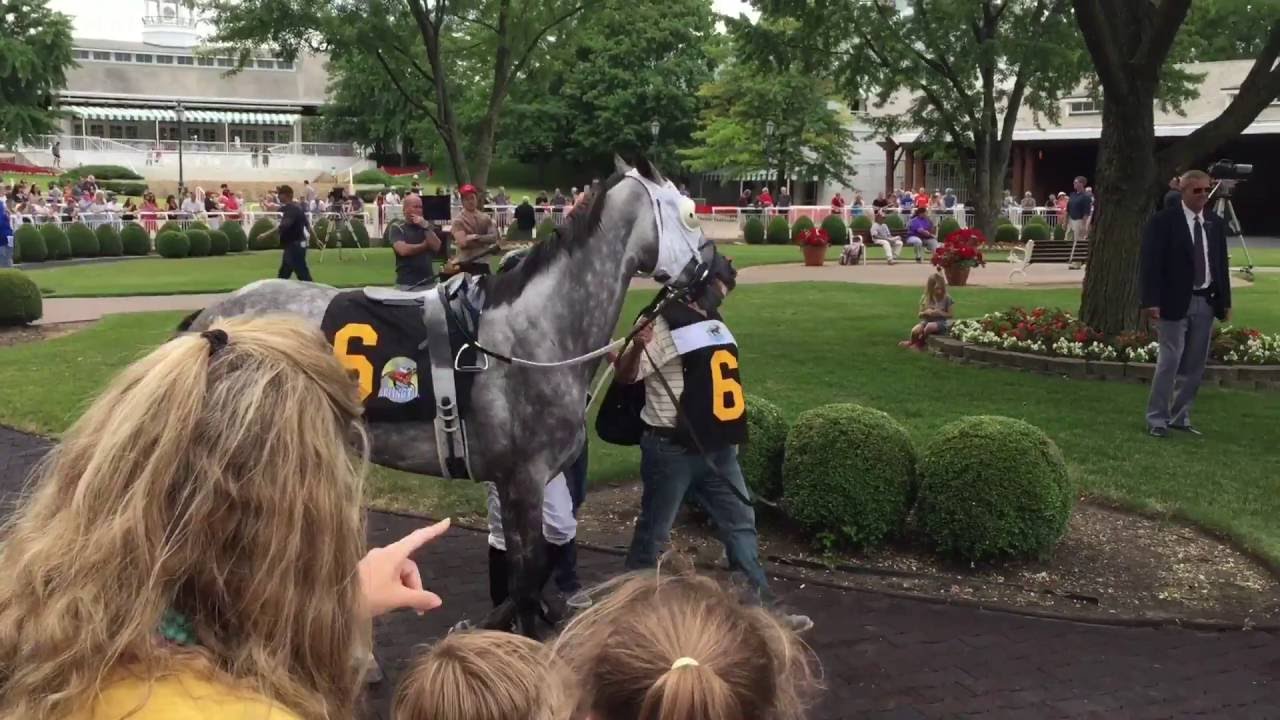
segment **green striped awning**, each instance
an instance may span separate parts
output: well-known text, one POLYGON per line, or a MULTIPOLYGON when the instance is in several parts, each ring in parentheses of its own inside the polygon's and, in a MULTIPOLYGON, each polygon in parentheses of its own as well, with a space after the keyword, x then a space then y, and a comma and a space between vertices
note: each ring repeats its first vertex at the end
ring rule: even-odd
MULTIPOLYGON (((292 113, 197 109, 183 109, 184 122, 195 123, 245 125, 292 125, 298 120, 299 114, 292 113)), ((63 108, 79 118, 88 120, 166 122, 176 122, 178 118, 176 108, 71 105, 63 108)))

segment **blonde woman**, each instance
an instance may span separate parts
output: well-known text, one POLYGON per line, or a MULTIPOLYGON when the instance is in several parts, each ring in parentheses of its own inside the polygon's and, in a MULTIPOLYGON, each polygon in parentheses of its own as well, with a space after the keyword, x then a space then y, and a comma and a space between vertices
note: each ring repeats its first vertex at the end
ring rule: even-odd
POLYGON ((32 491, 0 537, 0 718, 30 720, 206 719, 315 720, 352 717, 374 616, 402 606, 425 612, 441 605, 440 598, 424 590, 410 552, 447 529, 447 521, 365 554, 361 499, 364 458, 349 447, 365 448, 357 390, 320 335, 289 318, 264 318, 221 322, 203 334, 177 337, 125 369, 72 427, 38 470, 32 491))
POLYGON ((765 609, 746 606, 711 580, 688 573, 664 575, 662 571, 643 571, 606 584, 597 603, 573 619, 553 645, 557 655, 570 665, 582 693, 577 716, 597 720, 748 718, 755 720, 800 720, 817 684, 813 653, 765 609))

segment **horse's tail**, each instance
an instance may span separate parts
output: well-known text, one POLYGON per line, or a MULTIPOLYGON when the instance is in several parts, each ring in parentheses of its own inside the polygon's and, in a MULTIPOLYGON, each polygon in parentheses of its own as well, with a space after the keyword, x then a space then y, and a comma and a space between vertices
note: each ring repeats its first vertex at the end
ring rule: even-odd
POLYGON ((184 317, 176 327, 176 332, 188 332, 198 316, 203 312, 203 309, 198 309, 184 317))

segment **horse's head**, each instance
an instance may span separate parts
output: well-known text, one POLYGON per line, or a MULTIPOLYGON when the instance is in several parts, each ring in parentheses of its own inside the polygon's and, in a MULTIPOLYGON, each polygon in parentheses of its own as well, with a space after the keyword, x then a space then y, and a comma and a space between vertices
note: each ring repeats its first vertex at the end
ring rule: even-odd
POLYGON ((628 240, 627 252, 637 271, 651 274, 654 279, 671 289, 680 290, 705 282, 716 253, 715 245, 702 232, 692 199, 681 195, 675 186, 644 158, 640 158, 633 168, 620 159, 616 160, 617 170, 624 177, 609 190, 611 198, 616 193, 626 195, 619 204, 634 205, 634 222, 628 240))

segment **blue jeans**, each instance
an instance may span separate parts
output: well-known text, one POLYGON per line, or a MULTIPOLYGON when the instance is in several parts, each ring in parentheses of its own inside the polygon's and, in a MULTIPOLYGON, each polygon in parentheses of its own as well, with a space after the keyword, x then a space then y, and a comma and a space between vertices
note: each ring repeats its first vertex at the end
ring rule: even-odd
POLYGON ((774 601, 764 570, 759 560, 754 510, 749 501, 750 496, 738 463, 736 448, 730 447, 709 453, 705 458, 653 432, 646 432, 641 441, 641 471, 643 486, 640 512, 625 563, 627 570, 655 567, 660 552, 669 542, 671 529, 687 492, 691 491, 711 516, 718 536, 725 548, 731 570, 745 576, 760 601, 771 605, 774 601))
POLYGON ((0 247, 0 268, 9 268, 13 266, 13 245, 4 245, 0 247))

